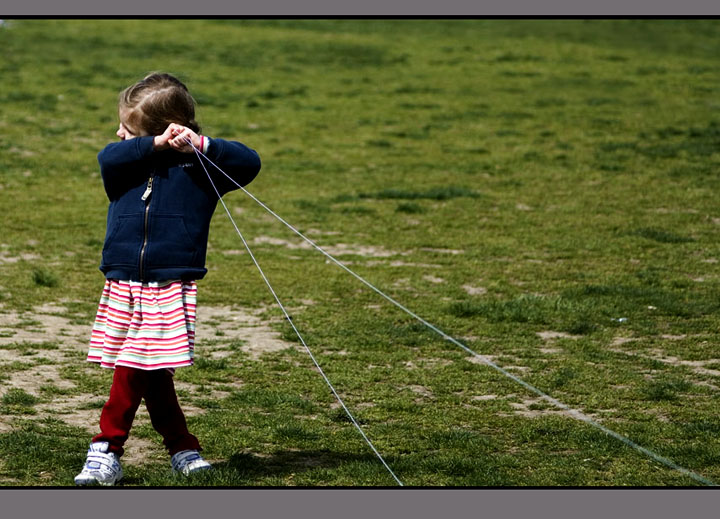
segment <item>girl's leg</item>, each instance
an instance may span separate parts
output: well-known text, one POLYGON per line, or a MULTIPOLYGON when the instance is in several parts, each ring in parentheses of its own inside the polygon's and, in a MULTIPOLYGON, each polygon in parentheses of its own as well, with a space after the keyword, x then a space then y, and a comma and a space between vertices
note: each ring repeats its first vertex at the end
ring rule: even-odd
POLYGON ((173 380, 173 374, 165 368, 149 372, 149 382, 144 398, 150 416, 151 422, 156 431, 162 435, 163 441, 171 456, 183 450, 202 450, 196 437, 189 432, 185 418, 178 402, 173 380))
POLYGON ((100 442, 105 441, 109 443, 109 451, 115 453, 118 458, 125 452, 123 446, 128 437, 137 410, 148 385, 148 371, 120 366, 116 366, 114 373, 109 399, 103 408, 100 419, 100 425, 101 433, 93 438, 92 442, 100 442))

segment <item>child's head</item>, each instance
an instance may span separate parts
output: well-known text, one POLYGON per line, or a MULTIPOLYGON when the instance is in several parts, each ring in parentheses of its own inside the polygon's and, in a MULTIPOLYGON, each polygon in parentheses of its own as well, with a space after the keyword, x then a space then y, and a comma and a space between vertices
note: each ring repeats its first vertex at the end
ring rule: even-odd
POLYGON ((158 73, 152 73, 140 81, 124 90, 119 97, 119 114, 121 123, 134 135, 161 135, 171 123, 181 124, 199 133, 200 129, 195 119, 195 103, 186 86, 179 80, 170 74, 158 73))

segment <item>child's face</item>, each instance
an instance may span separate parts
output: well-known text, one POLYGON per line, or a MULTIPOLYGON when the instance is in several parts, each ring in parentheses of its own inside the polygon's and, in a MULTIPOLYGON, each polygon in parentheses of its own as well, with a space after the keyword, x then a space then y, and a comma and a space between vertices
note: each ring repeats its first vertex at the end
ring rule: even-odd
POLYGON ((116 133, 118 137, 122 140, 127 140, 136 137, 136 135, 129 130, 128 129, 123 123, 124 122, 120 122, 119 127, 116 133))
POLYGON ((130 113, 128 110, 122 110, 122 108, 119 112, 119 116, 120 120, 119 127, 116 134, 121 140, 128 140, 133 138, 139 136, 145 135, 145 133, 139 130, 134 129, 131 125, 128 124, 128 121, 130 113))

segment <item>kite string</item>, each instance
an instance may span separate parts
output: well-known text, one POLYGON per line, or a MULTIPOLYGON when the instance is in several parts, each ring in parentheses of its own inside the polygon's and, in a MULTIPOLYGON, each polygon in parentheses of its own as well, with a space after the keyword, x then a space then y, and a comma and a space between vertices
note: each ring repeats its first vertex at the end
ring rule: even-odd
POLYGON ((681 473, 705 485, 716 486, 714 482, 661 456, 650 450, 637 444, 628 438, 600 424, 580 411, 573 409, 504 369, 485 356, 479 354, 419 316, 366 280, 331 255, 274 212, 266 205, 249 192, 200 151, 195 152, 204 158, 241 190, 272 215, 326 257, 384 298, 447 340, 483 361, 487 365, 526 388, 551 404, 565 411, 571 416, 596 428, 660 463, 681 473))
MULTIPOLYGON (((225 203, 215 185, 207 169, 198 155, 199 160, 226 213, 264 281, 287 320, 298 337, 321 375, 340 404, 350 419, 372 450, 395 480, 400 486, 404 486, 400 479, 397 477, 362 429, 339 395, 319 364, 300 333, 293 322, 291 317, 286 310, 256 259, 243 235, 242 235, 225 203)), ((188 138, 188 141, 197 155, 199 150, 192 145, 192 143, 188 138)))

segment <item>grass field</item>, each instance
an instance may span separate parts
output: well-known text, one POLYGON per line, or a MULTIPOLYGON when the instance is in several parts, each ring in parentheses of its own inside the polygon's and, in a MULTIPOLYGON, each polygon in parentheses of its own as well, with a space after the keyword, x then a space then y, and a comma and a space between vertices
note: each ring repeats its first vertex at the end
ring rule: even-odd
MULTIPOLYGON (((720 21, 710 20, 9 20, 0 29, 0 485, 72 486, 109 389, 111 373, 83 360, 103 280, 99 266, 107 206, 95 154, 115 137, 117 92, 152 70, 169 71, 184 79, 197 100, 204 134, 243 141, 261 154, 264 169, 248 190, 354 271, 480 355, 475 357, 420 324, 320 255, 240 191, 224 198, 259 262, 327 376, 393 471, 408 486, 689 486, 703 483, 574 418, 484 362, 483 358, 607 428, 711 482, 720 482, 719 244, 720 88, 720 21)), ((158 436, 142 407, 123 459, 127 486, 224 485, 241 486, 391 486, 396 484, 345 415, 280 312, 222 210, 212 220, 207 277, 200 282, 197 363, 175 375, 190 425, 217 469, 188 481, 173 476, 158 436)))

